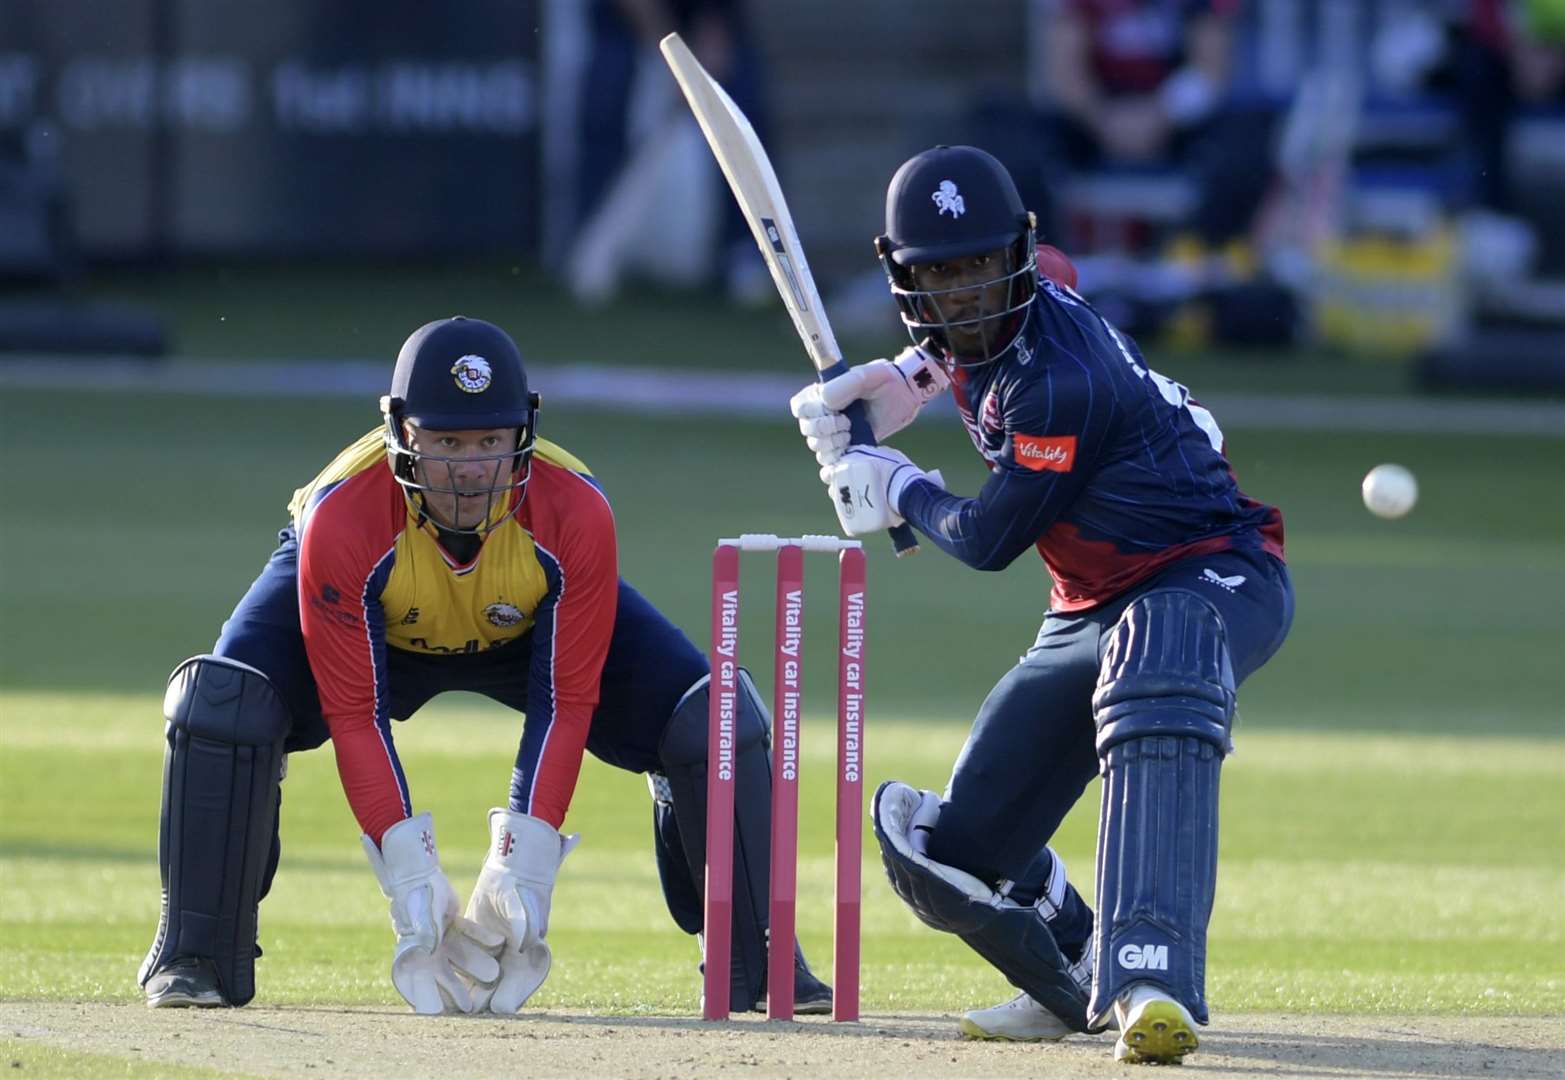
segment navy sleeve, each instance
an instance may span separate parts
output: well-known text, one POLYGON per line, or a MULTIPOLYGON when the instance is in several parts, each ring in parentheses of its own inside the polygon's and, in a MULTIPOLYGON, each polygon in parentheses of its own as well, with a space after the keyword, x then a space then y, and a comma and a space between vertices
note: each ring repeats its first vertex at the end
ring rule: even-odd
POLYGON ((903 491, 898 509, 903 517, 944 551, 977 570, 1002 570, 1038 541, 1078 496, 1090 477, 1109 437, 1113 405, 1113 388, 1097 383, 1074 356, 1053 357, 1050 367, 1003 396, 1005 444, 979 494, 972 499, 949 494, 930 481, 915 481, 903 491))

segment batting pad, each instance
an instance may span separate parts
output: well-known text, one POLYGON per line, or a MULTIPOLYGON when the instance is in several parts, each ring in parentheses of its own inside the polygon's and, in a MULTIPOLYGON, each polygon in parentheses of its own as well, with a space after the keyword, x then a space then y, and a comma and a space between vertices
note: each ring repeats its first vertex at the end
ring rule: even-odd
POLYGON ((1234 684, 1224 625, 1216 609, 1202 597, 1181 590, 1151 592, 1136 599, 1122 614, 1106 650, 1094 703, 1103 784, 1098 836, 1096 972, 1089 1016, 1105 1022, 1116 999, 1136 981, 1157 984, 1183 1004, 1200 1024, 1208 1021, 1204 992, 1206 934, 1215 893, 1220 770, 1229 742, 1234 703, 1234 684))

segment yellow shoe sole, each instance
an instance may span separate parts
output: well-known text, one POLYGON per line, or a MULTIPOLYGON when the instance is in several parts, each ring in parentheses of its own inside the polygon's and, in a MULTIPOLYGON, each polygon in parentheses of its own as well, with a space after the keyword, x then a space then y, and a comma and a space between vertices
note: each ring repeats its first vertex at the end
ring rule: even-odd
POLYGON ((1155 1001, 1146 1005, 1121 1034, 1115 1048, 1115 1060, 1133 1064, 1178 1064, 1189 1053, 1197 1049, 1200 1044, 1196 1034, 1175 1003, 1166 1001, 1155 1001))
POLYGON ((971 1040, 1022 1043, 1055 1042, 1063 1040, 1071 1032, 1062 1030, 1059 1034, 1037 1035, 1008 1034, 986 1030, 970 1019, 963 1017, 959 1023, 959 1030, 963 1038, 971 1040))

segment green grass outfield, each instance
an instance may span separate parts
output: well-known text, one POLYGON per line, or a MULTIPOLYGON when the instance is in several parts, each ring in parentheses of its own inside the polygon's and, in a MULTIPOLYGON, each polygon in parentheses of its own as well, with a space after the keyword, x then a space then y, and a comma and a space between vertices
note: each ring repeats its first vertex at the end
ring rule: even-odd
MULTIPOLYGON (((1293 637, 1280 656, 1242 690, 1237 755, 1225 770, 1221 875, 1208 978, 1214 1009, 1539 1015, 1564 1013, 1565 667, 1559 662, 1565 590, 1565 440, 1231 431, 1229 452, 1248 491, 1284 506, 1300 607, 1293 637), (1399 524, 1371 519, 1358 503, 1357 478, 1381 459, 1412 465, 1425 487, 1418 511, 1399 524)), ((373 404, 77 394, 63 367, 61 392, 8 391, 0 403, 5 505, 0 546, 0 999, 134 1000, 133 976, 157 918, 155 839, 161 749, 159 695, 169 668, 210 645, 221 620, 265 558, 289 491, 374 419, 373 404)), ((594 465, 617 506, 624 573, 702 640, 712 539, 736 531, 827 531, 834 523, 791 427, 585 412, 549 416, 546 432, 594 465)), ((868 776, 940 787, 976 703, 1030 639, 1045 605, 1046 578, 1030 557, 998 575, 975 575, 933 550, 906 562, 871 544, 868 776)), ((558 963, 539 1005, 691 1015, 698 993, 694 944, 671 926, 657 890, 644 783, 590 763, 568 824, 586 837, 561 874, 553 933, 558 963)), ((263 913, 262 1002, 393 1003, 385 906, 364 859, 328 753, 295 759, 285 789, 283 870, 263 913)), ((465 893, 487 841, 483 812, 506 793, 518 719, 474 699, 449 696, 397 730, 417 808, 434 810, 451 877, 465 893)), ((894 900, 873 863, 866 868, 864 1007, 953 1011, 1006 996, 1004 982, 953 940, 925 930, 894 900)), ((812 569, 814 687, 807 734, 801 937, 818 966, 829 960, 828 573, 812 569)), ((949 422, 899 442, 959 490, 973 490, 981 474, 961 433, 949 422)), ((1095 801, 1090 794, 1059 836, 1060 849, 1089 893, 1095 801)), ((765 670, 767 573, 758 563, 746 575, 752 663, 765 670)))
MULTIPOLYGON (((1558 846, 1565 794, 1557 746, 1541 740, 1251 732, 1224 778, 1223 854, 1209 965, 1213 1009, 1409 1013, 1556 1014, 1565 1010, 1565 980, 1559 971, 1561 866, 1538 853, 1558 846), (1518 809, 1514 793, 1523 787, 1538 794, 1518 809)), ((0 943, 0 998, 120 1001, 134 998, 133 975, 157 919, 158 892, 153 846, 160 767, 150 697, 8 694, 4 766, 5 924, 0 943)), ((692 1016, 699 1009, 695 945, 670 924, 658 891, 643 781, 593 762, 584 772, 570 823, 585 839, 561 873, 551 934, 558 962, 536 1005, 692 1016)), ((268 1004, 393 1003, 385 905, 360 850, 329 753, 295 756, 284 789, 284 865, 263 912, 259 1000, 268 1004)), ((504 712, 451 698, 398 732, 418 806, 434 810, 446 868, 464 895, 478 869, 487 839, 483 816, 504 783, 515 732, 504 712)), ((1002 979, 952 938, 928 931, 895 899, 875 865, 866 865, 863 923, 863 1000, 866 1011, 958 1010, 1009 996, 1002 979)), ((828 966, 831 904, 831 729, 818 715, 806 728, 800 881, 800 937, 817 964, 828 966)), ((938 787, 962 739, 959 727, 884 718, 868 729, 869 784, 892 776, 938 787)), ((1057 845, 1076 872, 1090 875, 1095 806, 1091 798, 1067 821, 1057 845)))

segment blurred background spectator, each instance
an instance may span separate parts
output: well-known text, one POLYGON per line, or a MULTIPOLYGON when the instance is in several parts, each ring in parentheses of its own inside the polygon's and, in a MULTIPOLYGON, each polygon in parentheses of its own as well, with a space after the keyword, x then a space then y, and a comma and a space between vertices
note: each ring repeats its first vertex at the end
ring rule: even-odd
MULTIPOLYGON (((1520 117, 1565 111, 1565 3, 1560 0, 1528 0, 1518 5, 1501 0, 1467 0, 1465 17, 1457 21, 1454 46, 1450 51, 1458 71, 1457 84, 1466 138, 1474 156, 1474 203, 1502 213, 1515 213, 1518 203, 1511 186, 1508 148, 1520 117)), ((1426 80, 1438 81, 1438 73, 1426 80)))
POLYGON ((1206 243, 1217 246, 1246 232, 1264 193, 1271 165, 1270 134, 1274 113, 1267 103, 1237 94, 1233 77, 1240 0, 1043 0, 1035 5, 1032 64, 1037 73, 1030 101, 985 101, 975 117, 975 138, 1008 164, 1022 189, 1025 202, 1037 210, 1044 233, 1074 250, 1105 243, 1142 244, 1145 236, 1099 234, 1093 230, 1106 219, 1113 189, 1127 219, 1131 208, 1191 225, 1206 243), (1193 199, 1181 185, 1157 182, 1184 177, 1194 181, 1193 199), (1090 170, 1093 180, 1072 185, 1090 170))
POLYGON ((771 282, 740 212, 727 192, 700 133, 657 48, 666 34, 679 31, 700 61, 736 102, 765 142, 767 130, 760 57, 751 40, 742 5, 736 0, 589 0, 589 54, 581 78, 575 194, 578 201, 566 270, 573 294, 583 303, 602 304, 613 297, 624 274, 685 286, 716 285, 737 301, 765 298, 771 282))

